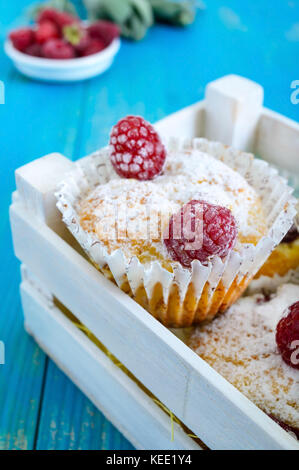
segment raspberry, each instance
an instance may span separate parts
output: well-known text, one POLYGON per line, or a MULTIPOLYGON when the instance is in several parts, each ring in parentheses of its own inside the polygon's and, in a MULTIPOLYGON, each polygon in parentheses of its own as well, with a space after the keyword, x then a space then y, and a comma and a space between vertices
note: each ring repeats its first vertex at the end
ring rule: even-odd
POLYGON ((79 56, 83 56, 84 54, 84 52, 88 51, 88 48, 91 47, 91 43, 92 41, 88 33, 89 32, 84 32, 87 33, 83 35, 80 40, 78 44, 74 45, 74 47, 76 51, 79 56))
POLYGON ((181 208, 179 212, 173 215, 170 220, 168 229, 164 234, 164 243, 173 260, 178 261, 185 267, 190 268, 192 261, 196 259, 204 263, 212 256, 216 255, 222 258, 228 254, 235 244, 237 235, 237 228, 236 221, 230 210, 224 207, 211 204, 202 200, 192 200, 181 208))
POLYGON ((35 34, 37 43, 42 44, 46 42, 50 39, 57 38, 59 37, 59 32, 58 28, 54 22, 50 21, 45 21, 39 24, 35 34))
POLYGON ((286 315, 280 320, 276 328, 276 342, 280 353, 284 362, 295 369, 299 369, 299 301, 290 306, 288 310, 286 315))
POLYGON ((111 22, 102 20, 94 23, 89 26, 88 29, 89 33, 92 38, 99 39, 103 40, 107 46, 116 38, 120 36, 120 28, 115 24, 111 22))
POLYGON ((70 59, 75 57, 75 52, 72 46, 61 39, 51 39, 45 43, 42 47, 42 53, 45 58, 54 59, 70 59))
POLYGON ((28 56, 29 55, 36 57, 42 57, 42 50, 40 44, 35 43, 26 48, 25 52, 28 56))
POLYGON ((296 428, 289 425, 281 421, 277 418, 272 415, 269 415, 269 417, 282 427, 285 431, 294 433, 297 439, 298 441, 299 439, 299 428, 296 428))
POLYGON ((282 243, 290 243, 294 241, 298 238, 299 238, 299 232, 295 224, 293 224, 293 225, 284 237, 282 241, 282 243))
POLYGON ((157 133, 151 124, 146 121, 141 117, 127 116, 121 120, 113 127, 110 138, 111 154, 111 162, 116 172, 121 176, 127 178, 134 178, 140 180, 149 180, 161 173, 166 156, 166 151, 157 133))
POLYGON ((62 12, 58 10, 50 8, 44 8, 39 14, 37 18, 37 23, 40 24, 46 21, 50 21, 52 22, 58 27, 59 27, 61 31, 64 26, 79 22, 78 18, 66 12, 62 12))
POLYGON ((23 52, 30 46, 34 43, 35 39, 35 35, 33 30, 29 28, 23 28, 11 32, 9 35, 10 40, 11 40, 14 47, 18 50, 22 52, 23 52))
POLYGON ((45 21, 51 21, 55 23, 56 24, 57 17, 58 11, 54 9, 49 8, 45 8, 40 11, 36 19, 37 24, 40 24, 45 21))
POLYGON ((95 54, 101 51, 106 48, 106 44, 102 40, 98 39, 90 39, 90 41, 86 48, 83 47, 83 49, 80 55, 83 57, 95 54))

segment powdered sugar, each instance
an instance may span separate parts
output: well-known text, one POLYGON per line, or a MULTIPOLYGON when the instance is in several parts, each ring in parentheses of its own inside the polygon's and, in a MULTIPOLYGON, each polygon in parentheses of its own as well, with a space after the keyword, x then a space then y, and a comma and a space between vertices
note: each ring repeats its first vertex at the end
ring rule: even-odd
POLYGON ((166 151, 160 140, 160 138, 152 126, 142 118, 138 116, 127 116, 120 121, 113 127, 110 138, 111 161, 116 172, 121 176, 127 178, 135 178, 139 180, 151 180, 157 175, 161 173, 166 157, 166 151), (131 166, 130 163, 134 164, 133 171, 131 166))
MULTIPOLYGON (((78 207, 85 221, 89 212, 92 223, 83 223, 84 228, 101 236, 102 230, 98 230, 98 224, 105 220, 108 232, 111 227, 111 241, 109 246, 108 237, 105 237, 109 252, 121 246, 127 259, 139 253, 140 249, 134 250, 136 246, 136 240, 140 235, 140 225, 136 233, 131 230, 131 238, 115 241, 114 231, 115 225, 115 213, 109 208, 112 203, 122 207, 124 212, 118 211, 118 217, 123 218, 133 212, 133 218, 143 223, 144 232, 143 239, 148 232, 145 225, 148 220, 148 207, 156 214, 160 213, 160 217, 156 217, 150 223, 152 228, 154 223, 159 224, 163 218, 163 230, 172 213, 178 211, 181 206, 193 199, 199 199, 223 206, 231 210, 236 219, 239 232, 237 251, 243 242, 257 241, 263 235, 265 230, 263 213, 260 199, 255 191, 242 176, 214 157, 195 149, 191 150, 168 152, 167 163, 163 173, 150 182, 141 182, 129 179, 119 179, 118 175, 112 170, 110 180, 106 184, 97 186, 78 207), (105 213, 109 213, 109 217, 105 217, 105 213)), ((124 171, 138 172, 141 156, 135 156, 131 164, 131 154, 124 154, 120 166, 124 171)), ((157 238, 150 243, 154 246, 156 252, 171 265, 172 261, 164 246, 163 240, 157 238)), ((145 264, 152 259, 144 257, 145 264)), ((117 152, 113 160, 118 158, 117 152)))
POLYGON ((144 255, 147 251, 149 255, 144 261, 150 264, 151 258, 149 252, 153 247, 155 252, 161 252, 161 237, 172 213, 178 210, 180 206, 175 202, 168 199, 163 188, 149 181, 142 182, 131 179, 122 179, 116 178, 111 180, 106 184, 99 186, 85 199, 80 203, 81 225, 87 230, 94 233, 106 244, 109 253, 121 246, 128 260, 135 255, 144 255))
POLYGON ((253 294, 258 293, 264 291, 270 292, 274 292, 278 287, 286 283, 299 284, 299 265, 298 269, 294 271, 293 270, 289 271, 286 275, 282 276, 276 275, 272 277, 265 276, 261 276, 257 279, 253 279, 248 287, 247 292, 249 294, 253 294))
POLYGON ((226 165, 212 156, 198 150, 195 149, 177 152, 170 152, 168 155, 164 174, 157 178, 156 183, 166 187, 169 193, 171 198, 182 205, 193 199, 202 199, 212 204, 221 205, 231 210, 237 221, 239 229, 244 236, 256 236, 260 234, 261 224, 254 220, 253 213, 260 212, 260 220, 264 219, 261 213, 261 202, 256 192, 239 173, 234 171, 226 165))
POLYGON ((270 301, 264 303, 260 294, 250 297, 242 298, 223 315, 217 318, 211 323, 195 329, 190 341, 190 346, 222 375, 255 403, 268 413, 295 427, 299 427, 299 372, 286 365, 279 354, 275 339, 276 325, 285 313, 287 308, 299 299, 299 285, 287 284, 280 287, 277 293, 273 295, 270 301))

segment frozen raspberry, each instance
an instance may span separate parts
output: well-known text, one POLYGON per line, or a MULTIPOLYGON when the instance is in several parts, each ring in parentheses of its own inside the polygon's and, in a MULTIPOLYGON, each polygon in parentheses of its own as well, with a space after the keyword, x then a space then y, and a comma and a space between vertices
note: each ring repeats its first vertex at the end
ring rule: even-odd
POLYGON ((192 261, 196 259, 203 263, 207 261, 212 256, 216 255, 222 258, 228 254, 235 244, 237 235, 237 228, 236 221, 230 210, 224 207, 211 204, 202 200, 192 200, 181 208, 179 212, 173 215, 170 220, 168 229, 164 234, 164 242, 169 253, 173 260, 178 261, 185 267, 190 268, 192 261))
POLYGON ((59 27, 61 31, 64 26, 79 22, 79 19, 73 15, 70 14, 66 12, 62 12, 58 10, 51 8, 44 8, 39 14, 37 18, 37 23, 40 24, 46 21, 50 21, 52 22, 58 27, 59 27))
POLYGON ((61 39, 51 39, 45 43, 42 47, 42 53, 45 58, 54 59, 70 59, 75 57, 75 52, 72 46, 61 39))
POLYGON ((288 432, 292 432, 296 437, 298 441, 299 439, 299 428, 295 428, 281 421, 277 418, 272 415, 269 415, 269 417, 275 421, 278 424, 286 431, 288 432))
POLYGON ((60 36, 58 28, 55 23, 54 23, 50 21, 44 21, 38 25, 38 27, 35 33, 37 43, 42 44, 46 42, 50 39, 57 38, 60 36))
POLYGON ((290 229, 285 236, 282 241, 282 243, 290 243, 294 241, 298 238, 299 238, 299 232, 295 224, 293 224, 293 225, 290 229))
POLYGON ((99 39, 103 40, 107 46, 116 38, 120 36, 120 28, 115 24, 111 22, 107 21, 100 20, 90 25, 88 28, 89 33, 92 38, 99 39))
POLYGON ((86 48, 82 47, 82 50, 80 54, 83 57, 95 54, 102 51, 102 50, 106 48, 106 45, 102 40, 98 39, 90 39, 90 40, 88 44, 86 48))
POLYGON ((36 57, 42 57, 42 49, 40 44, 35 43, 26 48, 25 53, 28 55, 36 57))
POLYGON ((45 21, 51 21, 55 23, 56 24, 57 17, 58 11, 54 9, 50 8, 45 8, 41 10, 37 16, 36 20, 37 24, 39 24, 45 21))
POLYGON ((9 35, 10 40, 11 40, 14 47, 18 50, 22 52, 24 52, 28 47, 34 43, 35 39, 35 35, 33 30, 29 28, 23 28, 11 32, 9 35))
POLYGON ((161 141, 159 136, 151 124, 146 121, 141 117, 127 116, 121 120, 113 127, 110 138, 111 154, 111 162, 116 172, 121 176, 125 178, 134 178, 140 180, 149 180, 161 173, 166 156, 166 151, 161 141))
POLYGON ((285 363, 294 368, 299 370, 299 301, 290 306, 288 310, 286 315, 280 320, 276 328, 276 342, 280 353, 285 363))
MULTIPOLYGON (((81 37, 81 38, 78 44, 74 45, 74 47, 76 51, 79 56, 83 56, 84 54, 84 52, 88 51, 88 48, 92 46, 91 45, 92 40, 90 37, 88 32, 81 37)), ((99 45, 98 46, 99 48, 99 45)))

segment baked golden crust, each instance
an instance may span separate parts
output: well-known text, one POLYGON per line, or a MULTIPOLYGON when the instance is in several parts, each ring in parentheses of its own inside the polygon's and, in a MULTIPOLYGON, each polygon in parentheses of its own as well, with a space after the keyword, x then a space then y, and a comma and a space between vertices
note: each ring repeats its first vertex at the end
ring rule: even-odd
POLYGON ((290 243, 283 243, 279 244, 271 254, 265 264, 261 268, 255 276, 256 280, 262 276, 273 277, 276 275, 283 277, 290 271, 299 269, 299 239, 298 239, 290 243))

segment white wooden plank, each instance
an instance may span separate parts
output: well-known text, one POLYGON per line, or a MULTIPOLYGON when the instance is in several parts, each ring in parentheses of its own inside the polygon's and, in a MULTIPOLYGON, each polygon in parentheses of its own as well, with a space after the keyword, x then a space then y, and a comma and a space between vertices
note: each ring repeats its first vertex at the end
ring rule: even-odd
POLYGON ((16 255, 20 258, 63 304, 67 306, 105 345, 116 357, 120 358, 130 371, 211 448, 236 449, 299 449, 298 444, 278 426, 166 329, 125 294, 107 280, 90 264, 72 248, 46 226, 36 223, 33 216, 29 216, 24 207, 14 204, 11 210, 11 217, 16 255))
POLYGON ((61 222, 61 215, 56 206, 56 200, 54 193, 58 184, 63 178, 72 168, 74 163, 62 155, 57 153, 53 153, 35 160, 17 169, 15 173, 17 193, 22 200, 25 206, 35 213, 38 218, 52 228, 58 233, 65 237, 70 238, 70 236, 61 222))
POLYGON ((50 306, 54 305, 53 304, 53 296, 52 294, 45 285, 41 283, 39 279, 28 269, 26 265, 22 264, 21 267, 21 277, 22 281, 32 285, 34 285, 35 289, 41 294, 43 298, 45 303, 50 306))
POLYGON ((204 112, 205 102, 201 100, 200 102, 185 108, 177 112, 172 114, 165 118, 155 123, 155 127, 163 138, 167 139, 173 137, 179 137, 188 139, 196 137, 204 136, 204 112))
POLYGON ((201 450, 198 444, 186 434, 178 424, 174 422, 173 441, 171 439, 171 424, 170 417, 159 408, 150 397, 143 392, 134 381, 133 381, 100 350, 53 305, 49 304, 40 291, 36 290, 28 281, 24 281, 21 286, 22 301, 25 317, 26 330, 33 336, 42 348, 68 376, 90 399, 95 405, 131 442, 137 449, 160 449, 201 450))
POLYGON ((237 75, 227 75, 208 84, 205 92, 206 102, 205 131, 205 137, 211 140, 215 140, 234 147, 241 150, 251 150, 255 139, 256 129, 262 107, 263 99, 263 88, 254 82, 237 75))
POLYGON ((255 146, 253 150, 257 155, 261 156, 266 160, 290 171, 299 174, 299 124, 285 117, 264 107, 258 125, 255 146))

